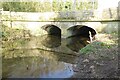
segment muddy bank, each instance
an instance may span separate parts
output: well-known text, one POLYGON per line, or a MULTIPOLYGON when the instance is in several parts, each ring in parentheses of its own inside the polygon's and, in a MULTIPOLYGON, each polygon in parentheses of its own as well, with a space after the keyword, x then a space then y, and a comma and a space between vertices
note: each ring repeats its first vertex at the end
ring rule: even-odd
MULTIPOLYGON (((72 77, 73 78, 115 78, 119 76, 117 76, 118 72, 117 74, 118 68, 118 58, 117 54, 114 54, 114 53, 116 49, 114 48, 109 51, 107 50, 104 51, 106 52, 100 53, 105 55, 97 57, 96 54, 92 53, 94 54, 86 55, 81 55, 78 60, 78 64, 77 62, 76 67, 73 67, 73 69, 75 73, 72 77), (103 56, 106 55, 108 56, 103 56)), ((99 52, 98 54, 100 54, 99 52)))
POLYGON ((85 51, 86 53, 81 54, 78 59, 77 63, 75 67, 73 67, 74 75, 70 78, 117 78, 119 77, 120 79, 118 71, 118 47, 117 38, 109 36, 110 35, 102 35, 100 34, 97 40, 88 46, 86 47, 86 51, 85 51), (103 43, 107 42, 108 43, 107 45, 102 43, 97 44, 95 44, 99 42, 105 42, 103 43), (113 43, 112 45, 112 41, 115 42, 114 45, 113 43), (111 40, 112 40, 111 42, 110 40, 111 40))

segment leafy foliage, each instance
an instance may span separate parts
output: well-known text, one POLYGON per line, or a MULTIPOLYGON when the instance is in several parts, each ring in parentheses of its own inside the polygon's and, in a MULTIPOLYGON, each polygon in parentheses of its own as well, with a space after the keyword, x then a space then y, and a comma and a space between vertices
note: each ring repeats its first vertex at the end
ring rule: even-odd
MULTIPOLYGON (((2 6, 4 10, 4 11, 8 11, 23 12, 43 12, 58 11, 67 11, 65 10, 70 11, 71 11, 73 6, 73 4, 72 0, 71 0, 64 2, 60 0, 61 1, 53 0, 53 2, 47 1, 48 2, 43 1, 45 2, 33 2, 35 1, 31 2, 2 2, 2 6)), ((90 3, 86 2, 76 2, 76 10, 91 9, 93 8, 93 3, 94 5, 95 10, 97 7, 97 1, 96 3, 88 2, 90 3)))
POLYGON ((36 2, 4 2, 3 4, 3 8, 5 11, 9 11, 22 12, 27 12, 25 11, 29 12, 32 12, 37 10, 37 7, 40 5, 36 2))

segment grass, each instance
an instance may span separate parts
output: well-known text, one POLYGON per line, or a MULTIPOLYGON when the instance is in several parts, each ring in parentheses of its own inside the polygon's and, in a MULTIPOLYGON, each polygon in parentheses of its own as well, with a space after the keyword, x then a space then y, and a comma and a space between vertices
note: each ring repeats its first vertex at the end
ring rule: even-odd
POLYGON ((88 54, 89 52, 93 52, 99 49, 108 48, 112 47, 111 46, 106 44, 107 43, 100 42, 96 42, 98 41, 94 42, 90 44, 89 44, 85 47, 80 50, 81 53, 84 54, 88 54))
MULTIPOLYGON (((92 52, 92 53, 95 53, 95 52, 101 51, 106 49, 111 49, 113 47, 118 45, 117 40, 119 40, 117 39, 117 36, 115 36, 115 34, 114 34, 114 37, 113 34, 99 34, 97 40, 89 44, 80 50, 79 52, 82 54, 90 54, 92 52)), ((117 35, 117 34, 116 35, 117 35)))

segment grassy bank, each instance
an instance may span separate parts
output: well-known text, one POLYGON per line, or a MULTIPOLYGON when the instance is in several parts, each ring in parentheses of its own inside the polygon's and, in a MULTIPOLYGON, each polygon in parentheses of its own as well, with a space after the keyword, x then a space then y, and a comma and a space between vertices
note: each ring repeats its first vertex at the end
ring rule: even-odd
POLYGON ((116 33, 107 34, 105 33, 98 33, 97 38, 95 41, 90 44, 89 44, 85 47, 80 50, 81 55, 82 54, 86 54, 95 53, 108 49, 108 50, 114 48, 118 46, 118 34, 116 33))

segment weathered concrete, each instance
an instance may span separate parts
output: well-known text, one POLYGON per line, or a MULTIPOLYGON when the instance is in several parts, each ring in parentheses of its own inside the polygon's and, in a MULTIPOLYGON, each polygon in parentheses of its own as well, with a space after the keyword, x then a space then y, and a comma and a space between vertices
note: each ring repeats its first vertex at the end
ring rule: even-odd
MULTIPOLYGON (((66 30, 70 27, 74 25, 86 25, 93 28, 98 32, 102 32, 103 31, 107 33, 116 32, 118 31, 118 23, 120 22, 102 22, 104 23, 98 22, 25 22, 27 23, 19 22, 13 22, 12 24, 12 28, 23 29, 25 29, 30 30, 31 34, 38 36, 36 35, 43 35, 48 33, 46 31, 41 29, 42 26, 46 24, 53 24, 59 27, 62 31, 62 35, 63 37, 67 37, 67 35, 68 35, 66 30)), ((5 24, 6 24, 6 22, 2 23, 5 24)))
POLYGON ((104 9, 102 13, 98 10, 80 11, 75 11, 69 12, 71 11, 67 12, 69 11, 63 12, 51 12, 37 13, 33 12, 35 13, 19 12, 10 12, 2 11, 2 20, 18 20, 16 21, 11 21, 13 22, 7 21, 2 21, 3 24, 10 27, 15 28, 22 29, 26 29, 30 30, 33 35, 37 35, 46 34, 46 32, 45 31, 41 29, 41 25, 42 26, 46 24, 53 24, 61 28, 62 32, 62 36, 65 37, 67 36, 67 31, 66 33, 67 28, 71 27, 71 26, 79 24, 80 25, 85 25, 89 26, 93 28, 98 32, 102 32, 103 31, 107 33, 116 32, 117 32, 119 22, 103 22, 105 23, 101 22, 78 22, 81 21, 89 21, 94 20, 92 21, 97 20, 95 21, 100 20, 118 20, 120 17, 120 11, 119 13, 120 9, 118 4, 118 8, 110 8, 104 9), (57 20, 61 20, 59 21, 63 20, 68 21, 68 22, 52 22, 50 20, 56 21, 57 20), (73 22, 70 22, 67 20, 73 20, 73 22), (49 21, 47 22, 39 22, 41 21, 49 21), (19 21, 19 20, 23 20, 24 21, 19 21))

